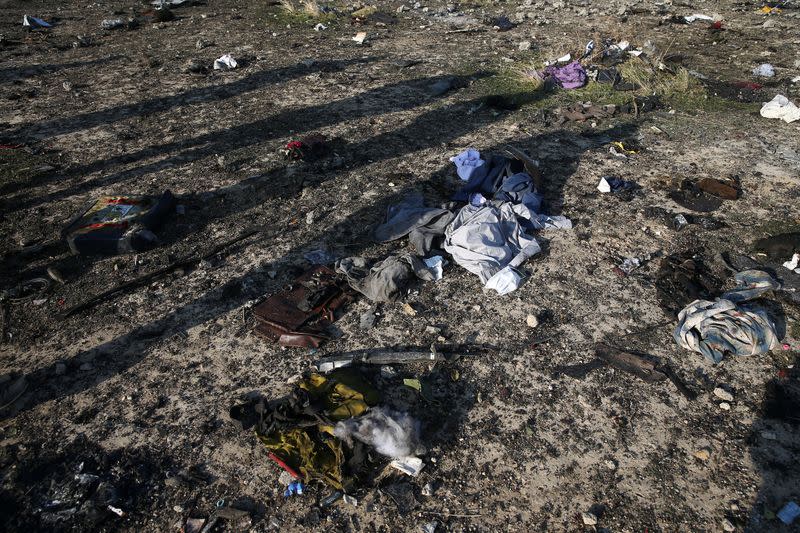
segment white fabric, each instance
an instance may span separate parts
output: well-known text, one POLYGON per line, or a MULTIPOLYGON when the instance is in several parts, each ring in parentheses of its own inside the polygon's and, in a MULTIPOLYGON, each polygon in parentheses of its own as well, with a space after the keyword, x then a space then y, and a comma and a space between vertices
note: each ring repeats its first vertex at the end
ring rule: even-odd
POLYGON ((761 116, 768 118, 779 118, 788 123, 790 123, 800 119, 800 108, 790 101, 783 95, 777 95, 769 102, 764 103, 760 111, 761 116))
POLYGON ((523 205, 504 202, 498 205, 494 203, 478 206, 467 205, 462 208, 445 231, 444 248, 460 266, 479 276, 483 284, 508 264, 515 267, 542 250, 536 239, 526 234, 517 219, 518 216, 530 220, 536 215, 523 205))

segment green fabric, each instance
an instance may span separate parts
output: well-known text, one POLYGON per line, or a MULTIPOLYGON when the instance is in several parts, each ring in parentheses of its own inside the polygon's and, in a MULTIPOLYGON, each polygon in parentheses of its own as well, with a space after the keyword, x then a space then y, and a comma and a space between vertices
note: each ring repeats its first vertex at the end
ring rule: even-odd
MULTIPOLYGON (((267 435, 257 434, 259 438, 272 453, 303 477, 304 481, 319 480, 338 490, 342 490, 347 483, 343 471, 345 460, 341 441, 333 436, 333 425, 321 423, 315 426, 290 428, 286 430, 273 432, 267 435)), ((343 369, 325 376, 313 372, 296 385, 307 391, 314 405, 319 408, 319 414, 335 422, 362 415, 380 400, 379 393, 356 372, 351 369, 343 369)))

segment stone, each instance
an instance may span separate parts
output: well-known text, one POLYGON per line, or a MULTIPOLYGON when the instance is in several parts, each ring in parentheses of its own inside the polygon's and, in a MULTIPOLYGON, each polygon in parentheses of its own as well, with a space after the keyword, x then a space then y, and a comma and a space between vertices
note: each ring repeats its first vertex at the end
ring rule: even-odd
POLYGON ((527 51, 531 49, 531 42, 529 41, 523 41, 519 43, 518 48, 519 51, 527 51))
POLYGON ((441 328, 440 328, 428 325, 425 329, 426 333, 435 335, 439 335, 441 332, 441 328))
POLYGON ((590 512, 582 512, 581 515, 584 524, 587 525, 596 525, 598 522, 597 516, 590 512))
POLYGON ((617 465, 616 461, 609 459, 604 462, 605 465, 607 469, 612 470, 616 470, 617 466, 617 465))
POLYGON ((721 524, 724 531, 728 532, 732 532, 736 529, 734 525, 727 519, 723 519, 721 524))
POLYGON ((201 61, 194 59, 187 61, 184 67, 184 73, 192 73, 196 74, 206 72, 206 67, 201 61))
POLYGON ((725 411, 729 411, 731 409, 731 405, 727 402, 722 402, 719 404, 719 408, 725 411))
POLYGON ((710 454, 709 450, 704 448, 705 449, 701 449, 694 452, 694 456, 698 459, 703 460, 701 461, 706 461, 710 458, 710 454))
POLYGON ((410 304, 406 303, 404 303, 402 309, 405 314, 409 316, 413 317, 417 315, 417 311, 410 304))
POLYGON ((529 328, 535 328, 539 326, 539 321, 536 316, 532 314, 528 314, 526 318, 526 322, 529 328))
POLYGON ((307 225, 312 225, 315 221, 315 211, 312 210, 306 214, 305 221, 307 225))
POLYGON ((735 399, 731 393, 720 387, 718 387, 713 390, 713 394, 718 398, 726 402, 731 402, 735 399))
POLYGON ((368 330, 373 328, 377 320, 377 316, 374 309, 370 309, 361 315, 359 325, 362 330, 368 330))

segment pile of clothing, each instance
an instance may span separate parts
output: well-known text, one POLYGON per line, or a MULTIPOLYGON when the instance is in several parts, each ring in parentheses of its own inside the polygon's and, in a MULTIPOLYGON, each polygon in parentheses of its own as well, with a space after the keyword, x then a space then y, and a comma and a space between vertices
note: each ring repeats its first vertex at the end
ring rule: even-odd
POLYGON ((426 452, 419 439, 419 422, 407 414, 379 406, 380 394, 356 368, 339 369, 326 375, 310 373, 300 380, 289 395, 272 401, 257 397, 231 407, 229 416, 244 430, 253 430, 269 452, 269 457, 293 477, 304 482, 319 481, 337 490, 347 491, 372 479, 376 469, 386 467, 386 461, 377 460, 369 451, 374 450, 381 456, 397 460, 402 464, 422 461, 415 456, 426 452))
POLYGON ((375 229, 374 236, 377 242, 388 242, 407 236, 418 255, 392 256, 372 266, 362 257, 345 258, 337 262, 336 269, 347 277, 351 287, 377 302, 395 300, 408 282, 416 278, 431 281, 440 280, 445 252, 459 265, 478 276, 486 289, 493 289, 502 295, 517 289, 524 278, 518 269, 524 261, 541 251, 539 244, 529 232, 552 228, 571 229, 571 221, 565 217, 541 215, 542 197, 540 190, 541 177, 537 164, 522 152, 508 146, 508 155, 491 155, 484 160, 476 149, 469 149, 451 159, 461 180, 466 182, 453 198, 454 203, 439 207, 425 207, 422 195, 415 192, 396 205, 389 208, 384 222, 375 229))
POLYGON ((529 258, 542 250, 529 231, 553 228, 570 229, 572 225, 570 220, 562 216, 550 216, 542 214, 541 174, 536 163, 519 151, 509 147, 511 158, 501 155, 493 155, 483 160, 477 150, 469 149, 451 159, 456 166, 459 177, 466 182, 454 199, 458 201, 469 201, 459 211, 445 230, 444 248, 456 263, 478 276, 485 287, 506 294, 518 288, 523 278, 517 268, 529 258))
POLYGON ((738 287, 722 294, 716 301, 696 300, 683 309, 678 316, 678 324, 673 335, 676 342, 684 348, 701 353, 712 363, 719 363, 726 353, 737 355, 754 355, 766 352, 778 346, 779 341, 775 325, 765 309, 757 305, 744 303, 757 298, 769 291, 777 289, 781 286, 766 272, 759 270, 746 270, 736 274, 735 279, 738 287))

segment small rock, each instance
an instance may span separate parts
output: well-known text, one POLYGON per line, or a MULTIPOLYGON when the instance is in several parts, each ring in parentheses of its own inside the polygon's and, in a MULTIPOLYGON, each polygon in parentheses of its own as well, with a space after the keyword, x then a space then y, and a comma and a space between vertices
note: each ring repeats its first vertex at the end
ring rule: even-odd
POLYGON ((519 43, 518 48, 519 51, 526 51, 530 50, 531 46, 531 42, 529 41, 523 41, 519 43))
POLYGON ((535 328, 539 326, 539 321, 537 317, 536 316, 532 314, 528 314, 526 320, 527 325, 531 328, 535 328))
POLYGON ((735 399, 731 393, 720 387, 718 387, 713 390, 713 394, 718 398, 726 402, 731 402, 735 399))
POLYGON ((173 510, 177 513, 183 513, 184 510, 182 506, 178 505, 173 506, 173 510))
POLYGON ((427 334, 432 334, 437 335, 441 333, 441 328, 440 328, 433 326, 426 326, 425 330, 427 334))
POLYGON ((404 303, 402 309, 405 314, 409 316, 413 317, 417 315, 417 311, 410 304, 406 303, 404 303))
POLYGON ((72 90, 73 86, 71 82, 67 81, 66 81, 62 83, 62 88, 63 86, 64 90, 68 92, 72 90))
POLYGON ((60 284, 64 284, 65 280, 63 276, 60 271, 56 268, 51 266, 47 268, 47 273, 49 277, 60 284))
POLYGON ((590 512, 582 512, 581 515, 584 524, 587 525, 596 525, 598 522, 597 516, 590 512))
POLYGON ((206 71, 206 67, 203 63, 198 60, 193 59, 187 62, 183 69, 184 73, 193 73, 197 74, 202 73, 206 71))
POLYGON ((423 533, 435 533, 436 529, 437 529, 438 523, 437 521, 433 521, 431 522, 423 525, 422 528, 423 533))
POLYGON ((370 309, 361 315, 359 325, 362 330, 368 330, 373 328, 376 322, 377 318, 374 309, 370 309))
POLYGON ((722 402, 719 404, 719 408, 723 410, 728 411, 731 409, 731 405, 727 402, 722 402))
POLYGON ((735 531, 735 526, 727 519, 723 519, 721 524, 724 531, 728 532, 732 532, 735 531))
POLYGON ((312 225, 315 221, 315 211, 312 210, 306 214, 305 221, 307 225, 312 225))
POLYGON ((605 465, 607 469, 612 470, 616 470, 617 466, 617 465, 616 461, 609 459, 604 462, 605 465))
POLYGON ((196 47, 198 50, 206 48, 214 45, 214 42, 206 39, 200 38, 196 43, 196 47))
POLYGON ((710 458, 710 454, 709 450, 704 448, 705 449, 701 449, 694 452, 694 456, 698 459, 703 460, 701 461, 706 461, 710 458))

